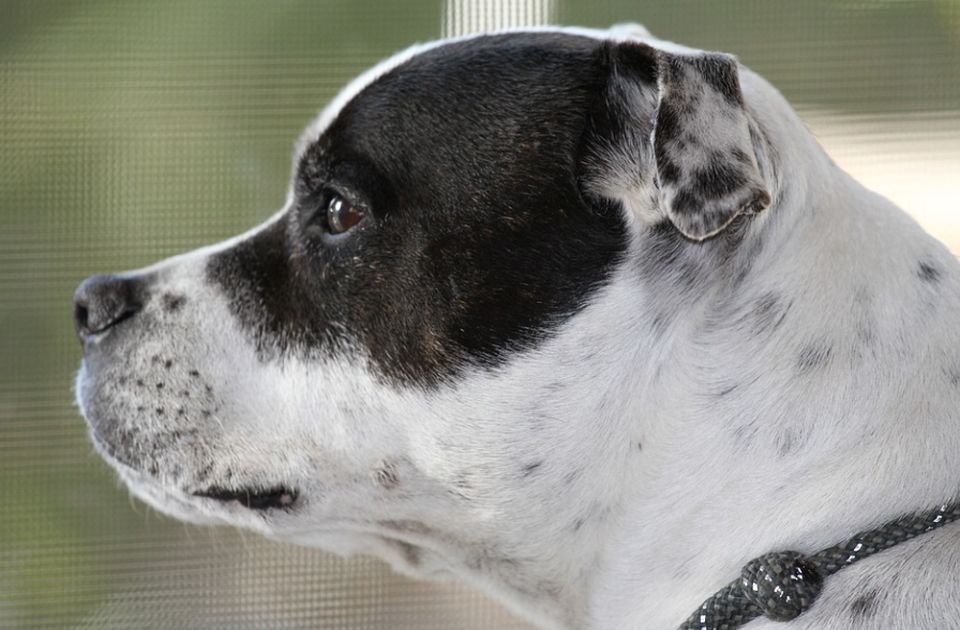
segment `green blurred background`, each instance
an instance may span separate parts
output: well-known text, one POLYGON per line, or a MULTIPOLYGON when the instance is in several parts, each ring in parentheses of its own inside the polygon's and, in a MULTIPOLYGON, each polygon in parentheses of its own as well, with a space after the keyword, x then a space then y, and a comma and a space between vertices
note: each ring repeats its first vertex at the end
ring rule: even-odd
POLYGON ((273 544, 235 531, 182 526, 132 501, 92 451, 72 399, 72 380, 80 355, 71 324, 71 296, 76 283, 91 273, 131 268, 238 233, 263 219, 283 202, 293 141, 306 123, 350 78, 388 54, 417 41, 483 28, 537 22, 606 26, 621 21, 641 21, 660 37, 735 54, 785 92, 840 164, 902 205, 958 252, 960 242, 960 0, 816 0, 656 1, 278 0, 272 1, 0 0, 0 502, 0 628, 525 628, 479 595, 455 585, 427 585, 398 578, 376 560, 335 558, 315 551, 273 544))

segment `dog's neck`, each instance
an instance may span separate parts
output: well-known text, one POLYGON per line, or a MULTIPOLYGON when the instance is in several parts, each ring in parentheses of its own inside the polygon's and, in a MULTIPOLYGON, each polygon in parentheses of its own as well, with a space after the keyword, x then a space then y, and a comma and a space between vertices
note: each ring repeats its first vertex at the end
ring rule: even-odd
MULTIPOLYGON (((552 356, 603 376, 605 391, 593 418, 573 417, 591 412, 571 399, 569 423, 591 426, 580 461, 596 462, 571 484, 569 506, 554 513, 560 521, 580 510, 563 539, 547 536, 520 552, 539 559, 519 582, 549 584, 552 588, 520 592, 510 583, 482 580, 482 585, 549 626, 578 628, 675 627, 703 600, 737 576, 743 563, 763 553, 783 549, 814 552, 902 514, 930 508, 955 496, 960 474, 951 456, 957 445, 956 382, 960 382, 956 360, 943 350, 959 344, 949 320, 960 310, 957 264, 951 255, 890 203, 863 189, 831 163, 794 118, 788 125, 768 128, 776 146, 796 148, 794 154, 778 156, 781 173, 807 173, 807 180, 792 176, 768 212, 744 233, 739 252, 720 256, 708 282, 693 281, 684 296, 661 294, 665 287, 642 270, 626 268, 584 316, 587 326, 605 330, 611 342, 594 357, 584 358, 577 340, 557 340, 552 356), (611 373, 610 365, 635 365, 631 373, 611 373), (540 546, 545 540, 555 547, 549 554, 540 546), (931 330, 953 337, 933 338, 931 330)), ((707 254, 691 267, 703 269, 707 254)), ((543 372, 544 388, 554 375, 543 372)), ((509 543, 523 546, 523 534, 509 543)))
MULTIPOLYGON (((954 258, 890 203, 865 190, 832 165, 811 141, 809 152, 780 157, 807 161, 802 169, 781 163, 786 173, 807 173, 807 182, 794 178, 764 222, 740 244, 751 259, 734 259, 711 287, 689 302, 674 328, 662 332, 662 350, 647 369, 657 377, 640 391, 634 416, 643 427, 645 458, 637 460, 621 525, 605 548, 604 575, 595 581, 591 617, 608 621, 607 627, 642 627, 621 623, 627 618, 651 628, 675 626, 703 600, 738 575, 741 565, 762 553, 788 548, 812 553, 900 515, 929 508, 956 496, 960 473, 953 457, 957 441, 957 390, 949 375, 957 361, 944 350, 957 347, 958 275, 954 258)), ((775 146, 803 146, 798 139, 780 137, 775 146)))

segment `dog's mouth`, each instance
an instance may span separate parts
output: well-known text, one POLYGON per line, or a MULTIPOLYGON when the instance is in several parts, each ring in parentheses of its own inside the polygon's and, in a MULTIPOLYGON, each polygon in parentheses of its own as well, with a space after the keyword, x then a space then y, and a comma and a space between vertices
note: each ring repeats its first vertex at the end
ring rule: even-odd
POLYGON ((297 491, 283 486, 278 486, 266 489, 250 488, 229 489, 214 486, 202 491, 194 492, 194 496, 207 498, 226 503, 235 502, 251 510, 263 511, 271 509, 281 509, 290 510, 296 502, 298 497, 297 491))

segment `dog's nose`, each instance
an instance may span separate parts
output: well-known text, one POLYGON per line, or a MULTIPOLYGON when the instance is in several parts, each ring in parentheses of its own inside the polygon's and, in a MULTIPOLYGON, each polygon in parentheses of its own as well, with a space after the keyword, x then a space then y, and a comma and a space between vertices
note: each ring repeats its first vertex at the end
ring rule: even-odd
POLYGON ((88 278, 80 284, 74 295, 74 319, 78 335, 83 339, 106 330, 135 315, 142 308, 142 279, 135 277, 124 277, 109 275, 98 275, 88 278))

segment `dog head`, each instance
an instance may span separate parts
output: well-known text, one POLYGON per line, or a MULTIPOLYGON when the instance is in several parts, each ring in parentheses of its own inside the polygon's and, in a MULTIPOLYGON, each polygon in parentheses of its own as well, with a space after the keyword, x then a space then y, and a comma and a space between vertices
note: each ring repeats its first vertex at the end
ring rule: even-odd
POLYGON ((292 180, 284 210, 248 234, 135 272, 89 279, 76 292, 76 320, 85 351, 76 391, 95 445, 137 496, 179 519, 246 526, 270 536, 345 551, 373 551, 416 573, 452 572, 503 585, 525 602, 563 594, 617 512, 619 497, 645 436, 635 394, 651 376, 658 334, 655 320, 680 309, 683 291, 710 280, 711 268, 755 223, 751 216, 770 202, 739 86, 736 62, 728 56, 659 48, 584 32, 530 31, 466 38, 419 47, 388 60, 347 88, 305 133, 295 156, 292 180))

